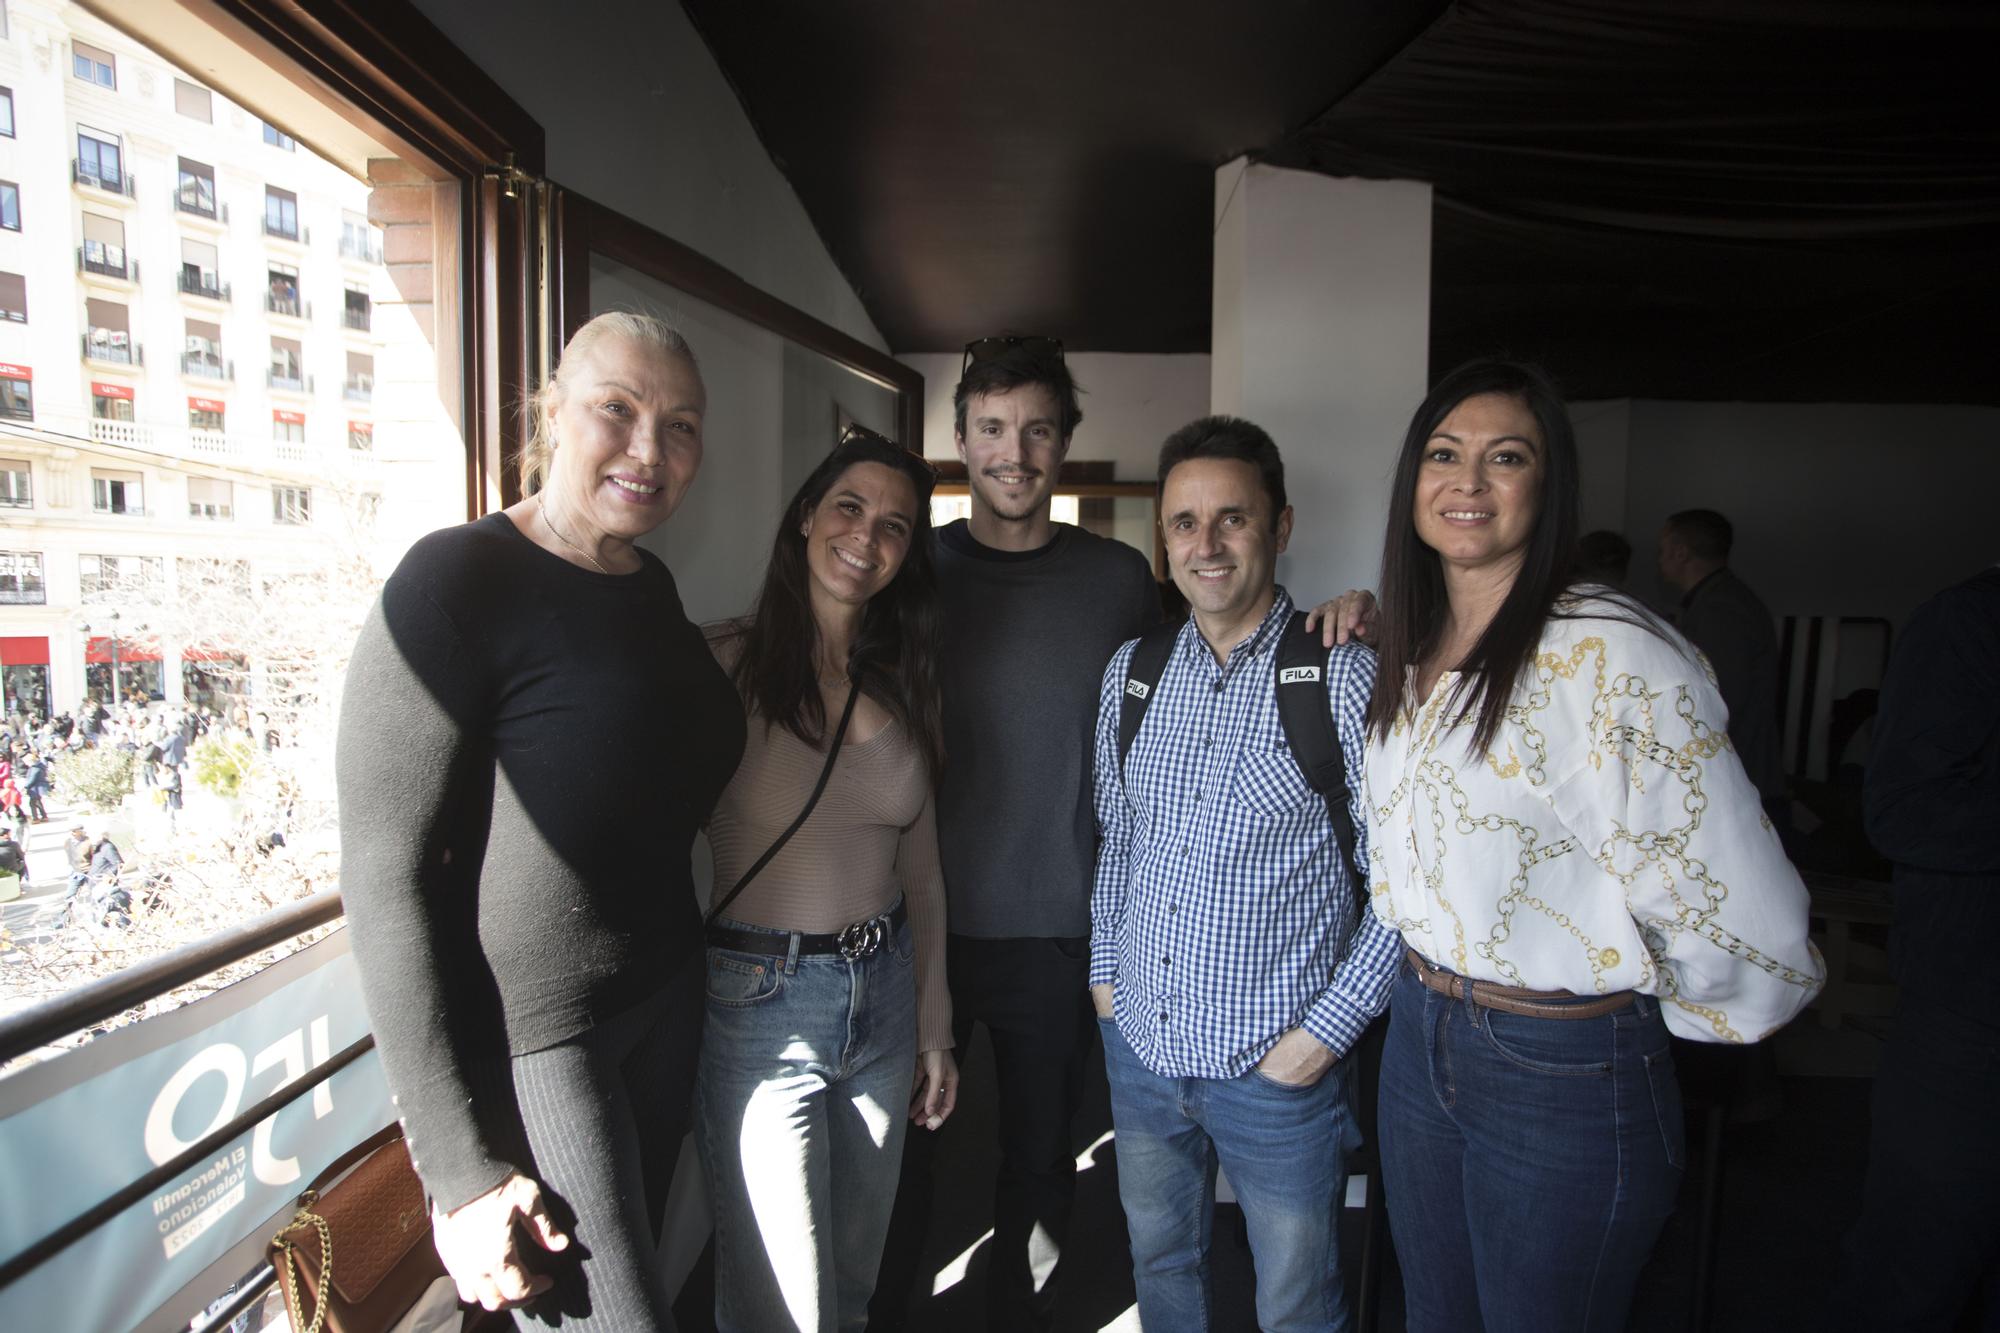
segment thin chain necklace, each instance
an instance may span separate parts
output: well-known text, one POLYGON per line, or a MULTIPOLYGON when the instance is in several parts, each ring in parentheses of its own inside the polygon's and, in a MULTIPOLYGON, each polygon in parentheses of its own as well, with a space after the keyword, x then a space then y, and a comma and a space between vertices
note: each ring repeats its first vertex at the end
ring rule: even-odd
POLYGON ((557 528, 547 510, 542 492, 536 495, 538 510, 545 524, 561 543, 573 553, 585 558, 599 573, 608 575, 609 571, 591 555, 572 542, 557 528))

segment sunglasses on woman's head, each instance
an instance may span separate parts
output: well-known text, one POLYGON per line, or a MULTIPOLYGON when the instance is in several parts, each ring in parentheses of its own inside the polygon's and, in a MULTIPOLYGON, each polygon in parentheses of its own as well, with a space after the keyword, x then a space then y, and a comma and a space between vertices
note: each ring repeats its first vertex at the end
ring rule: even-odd
POLYGON ((965 345, 960 377, 975 363, 995 359, 1016 349, 1034 358, 1053 358, 1061 364, 1064 357, 1064 346, 1061 339, 1038 335, 999 335, 973 340, 965 345))
POLYGON ((849 423, 842 431, 836 443, 836 448, 859 442, 872 442, 894 449, 902 449, 913 457, 935 476, 937 468, 918 452, 900 444, 879 433, 857 423, 849 423))

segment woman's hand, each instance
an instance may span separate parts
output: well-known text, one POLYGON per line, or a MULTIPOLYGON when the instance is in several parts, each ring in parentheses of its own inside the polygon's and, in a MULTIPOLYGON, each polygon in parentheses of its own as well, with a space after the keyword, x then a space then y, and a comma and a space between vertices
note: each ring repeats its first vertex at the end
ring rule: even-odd
POLYGON ((531 1273, 524 1264, 518 1237, 524 1232, 546 1251, 559 1252, 569 1247, 569 1238, 554 1226, 535 1182, 516 1172, 494 1189, 448 1213, 432 1209, 434 1245, 456 1285, 460 1300, 494 1311, 527 1301, 549 1289, 554 1283, 547 1275, 531 1273))
POLYGON ((1363 643, 1373 643, 1379 614, 1376 599, 1370 590, 1349 590, 1338 598, 1322 603, 1308 612, 1305 621, 1308 631, 1318 627, 1322 632, 1324 646, 1329 648, 1348 642, 1351 637, 1363 643))
POLYGON ((955 1108, 959 1075, 952 1052, 948 1048, 922 1052, 918 1057, 915 1080, 909 1111, 910 1119, 932 1131, 939 1129, 955 1108))

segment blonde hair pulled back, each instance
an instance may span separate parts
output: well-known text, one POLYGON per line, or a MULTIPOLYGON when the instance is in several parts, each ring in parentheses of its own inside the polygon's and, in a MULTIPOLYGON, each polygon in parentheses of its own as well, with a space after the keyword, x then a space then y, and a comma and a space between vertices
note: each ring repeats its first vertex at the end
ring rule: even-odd
POLYGON ((683 334, 670 321, 655 315, 624 311, 611 311, 593 317, 572 336, 564 350, 558 367, 528 400, 529 432, 519 457, 520 492, 525 496, 539 491, 546 482, 556 443, 552 420, 566 383, 564 371, 605 337, 620 337, 685 359, 700 374, 699 362, 683 334))

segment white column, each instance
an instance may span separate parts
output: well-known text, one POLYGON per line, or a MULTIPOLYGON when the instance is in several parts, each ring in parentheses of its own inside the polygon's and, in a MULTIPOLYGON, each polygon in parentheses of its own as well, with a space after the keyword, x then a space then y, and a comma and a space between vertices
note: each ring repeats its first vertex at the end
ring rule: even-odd
POLYGON ((1279 562, 1278 578, 1306 606, 1349 587, 1376 586, 1388 489, 1403 431, 1428 387, 1428 335, 1432 191, 1425 182, 1352 180, 1237 161, 1219 168, 1216 176, 1211 410, 1246 417, 1270 432, 1283 454, 1295 520, 1289 551, 1279 562))

